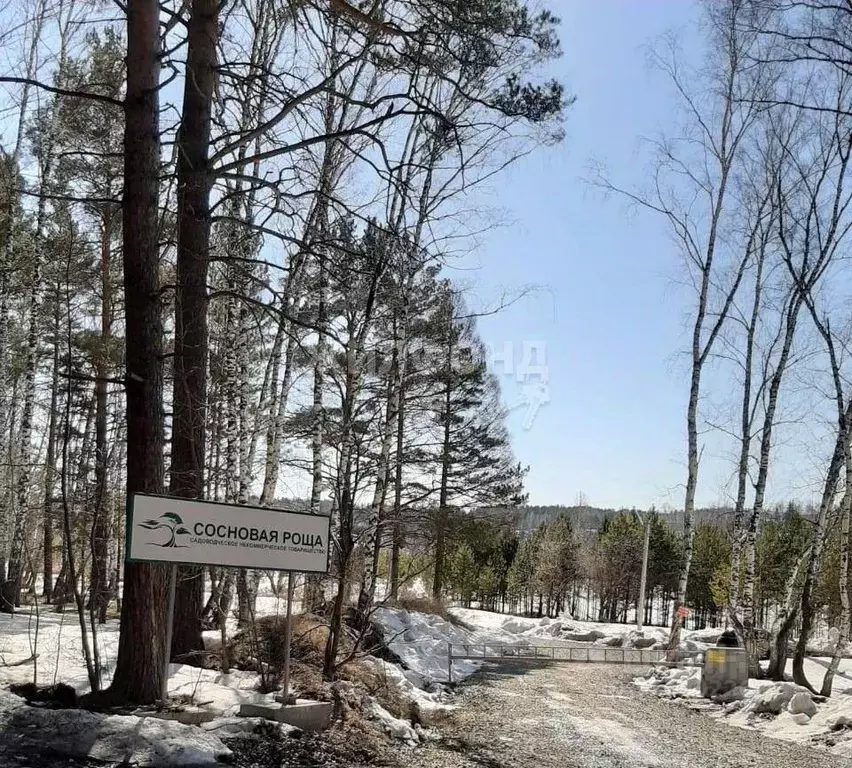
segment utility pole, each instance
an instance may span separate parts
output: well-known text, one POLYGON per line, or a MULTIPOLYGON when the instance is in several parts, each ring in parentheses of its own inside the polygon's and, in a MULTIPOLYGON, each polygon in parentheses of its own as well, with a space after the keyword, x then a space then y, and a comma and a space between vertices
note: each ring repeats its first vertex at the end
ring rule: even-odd
POLYGON ((650 512, 646 512, 644 519, 639 513, 634 510, 635 516, 644 529, 644 537, 642 567, 641 573, 639 597, 637 603, 637 630, 642 631, 645 610, 647 577, 647 571, 649 555, 649 544, 650 538, 651 516, 650 512))

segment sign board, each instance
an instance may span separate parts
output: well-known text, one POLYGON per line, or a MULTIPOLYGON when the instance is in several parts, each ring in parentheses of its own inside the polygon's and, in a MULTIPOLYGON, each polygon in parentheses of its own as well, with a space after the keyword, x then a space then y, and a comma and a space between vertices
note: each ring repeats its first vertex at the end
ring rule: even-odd
POLYGON ((689 616, 691 612, 689 608, 685 607, 679 607, 677 610, 677 616, 681 618, 685 618, 689 616))
POLYGON ((234 505, 136 493, 128 505, 127 530, 127 560, 181 564, 221 566, 320 573, 328 572, 330 520, 327 516, 240 505, 234 505))

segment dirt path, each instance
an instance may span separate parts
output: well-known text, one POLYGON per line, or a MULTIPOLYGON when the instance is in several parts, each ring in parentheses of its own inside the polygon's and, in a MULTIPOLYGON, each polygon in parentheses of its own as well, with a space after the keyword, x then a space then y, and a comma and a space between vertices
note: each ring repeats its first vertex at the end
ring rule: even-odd
POLYGON ((416 765, 426 768, 741 768, 752 766, 775 768, 852 768, 852 761, 729 726, 682 706, 640 693, 629 684, 631 672, 616 666, 558 665, 543 669, 483 674, 463 687, 458 708, 441 729, 446 739, 417 750, 416 765))

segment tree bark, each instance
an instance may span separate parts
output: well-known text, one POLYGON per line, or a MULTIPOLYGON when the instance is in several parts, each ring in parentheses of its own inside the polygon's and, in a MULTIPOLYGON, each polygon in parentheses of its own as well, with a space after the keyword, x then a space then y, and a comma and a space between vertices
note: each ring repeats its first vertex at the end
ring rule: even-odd
POLYGON ((59 286, 57 286, 53 323, 53 353, 51 390, 44 481, 43 567, 43 596, 48 603, 53 599, 53 585, 55 534, 55 508, 57 445, 59 413, 58 412, 60 379, 59 381, 60 353, 59 337, 61 322, 61 305, 59 299, 59 286))
POLYGON ((108 549, 111 532, 110 508, 108 489, 108 455, 107 436, 108 402, 107 377, 109 373, 108 349, 112 334, 112 290, 110 274, 111 270, 112 215, 108 210, 103 216, 101 236, 101 347, 97 352, 95 392, 96 406, 95 487, 94 514, 91 536, 92 557, 90 583, 92 601, 100 623, 105 623, 110 595, 109 589, 108 549))
MULTIPOLYGON (((446 385, 444 393, 443 414, 443 435, 441 457, 441 473, 438 512, 437 510, 434 575, 432 589, 432 598, 437 601, 441 599, 443 588, 443 575, 445 551, 445 540, 449 514, 448 505, 448 487, 451 458, 451 425, 453 362, 453 321, 452 298, 448 296, 447 317, 446 360, 446 385)), ((541 612, 541 604, 539 604, 539 616, 541 612)))
MULTIPOLYGON (((181 125, 178 134, 177 188, 178 192, 177 275, 175 321, 173 411, 170 494, 196 500, 203 496, 206 428, 208 274, 210 259, 211 216, 209 198, 212 178, 208 159, 214 86, 216 73, 220 2, 216 0, 193 0, 187 30, 187 59, 181 125)), ((181 567, 178 571, 171 655, 177 657, 203 649, 201 634, 201 616, 203 604, 203 570, 196 567, 181 567)))
POLYGON ((391 449, 394 435, 395 412, 399 407, 399 385, 397 372, 399 368, 399 353, 396 345, 393 352, 386 404, 384 422, 382 426, 382 438, 375 485, 367 527, 367 534, 364 546, 365 569, 357 604, 359 619, 365 622, 374 600, 378 567, 383 535, 384 514, 391 449))
POLYGON ((836 491, 845 450, 844 443, 847 439, 845 425, 852 414, 852 399, 845 413, 845 422, 840 425, 834 451, 827 475, 813 536, 813 542, 810 552, 810 557, 800 599, 801 628, 793 659, 793 679, 798 684, 813 690, 804 671, 804 662, 814 616, 813 593, 816 588, 827 532, 827 521, 836 491))
MULTIPOLYGON (((155 0, 127 0, 127 77, 125 107, 123 229, 127 387, 127 493, 129 500, 135 492, 163 493, 163 326, 160 300, 158 233, 160 154, 159 97, 160 56, 159 3, 155 0)), ((166 652, 164 640, 166 591, 166 570, 161 566, 128 562, 125 571, 120 637, 114 677, 109 691, 114 699, 149 705, 159 698, 166 652)))
POLYGON ((833 681, 834 677, 838 670, 841 659, 845 656, 849 638, 851 617, 849 589, 850 521, 850 506, 852 506, 852 457, 847 438, 846 465, 846 489, 842 503, 841 544, 841 561, 839 581, 839 586, 842 609, 839 628, 840 634, 828 669, 825 675, 821 689, 820 695, 828 697, 832 695, 833 681))

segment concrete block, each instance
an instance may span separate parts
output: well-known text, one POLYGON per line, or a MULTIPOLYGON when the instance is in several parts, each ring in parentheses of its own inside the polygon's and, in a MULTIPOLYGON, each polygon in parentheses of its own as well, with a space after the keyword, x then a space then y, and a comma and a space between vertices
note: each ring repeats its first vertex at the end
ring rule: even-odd
POLYGON ((187 725, 201 725, 212 721, 222 717, 223 713, 222 710, 209 709, 194 707, 187 707, 180 709, 145 712, 143 716, 166 720, 175 721, 187 725))
POLYGON ((291 705, 270 705, 250 704, 246 703, 241 705, 239 714, 243 717, 259 717, 284 723, 297 727, 305 731, 319 731, 329 727, 333 710, 333 703, 309 701, 300 701, 291 705))

